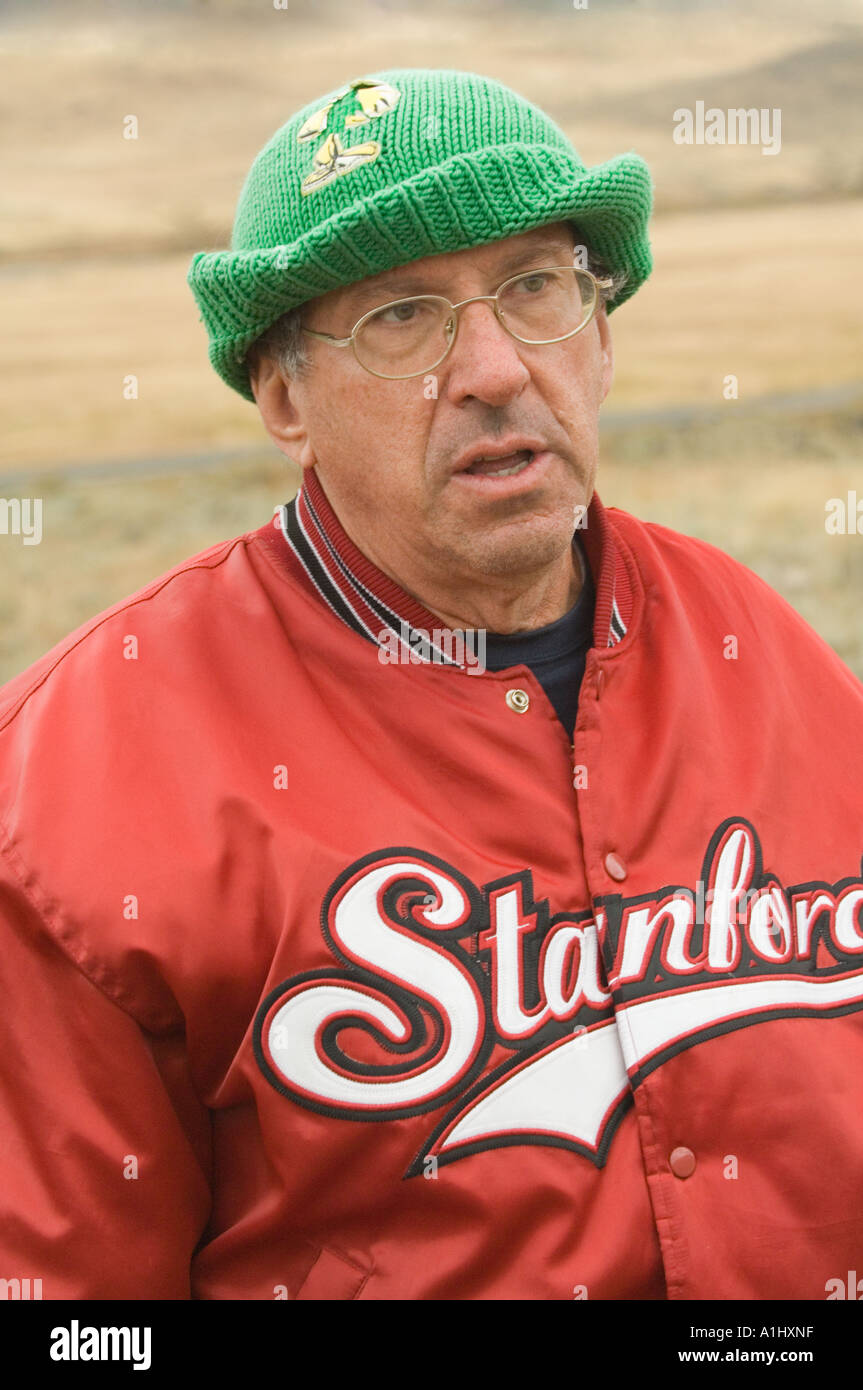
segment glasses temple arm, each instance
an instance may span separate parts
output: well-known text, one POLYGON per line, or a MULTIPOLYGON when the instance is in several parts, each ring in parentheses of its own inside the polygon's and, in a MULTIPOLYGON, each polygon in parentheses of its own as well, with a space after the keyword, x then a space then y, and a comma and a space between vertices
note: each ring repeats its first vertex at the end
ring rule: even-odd
POLYGON ((346 338, 339 339, 330 334, 310 329, 301 325, 301 331, 306 334, 315 338, 327 341, 333 345, 342 347, 347 346, 352 342, 352 335, 346 338))

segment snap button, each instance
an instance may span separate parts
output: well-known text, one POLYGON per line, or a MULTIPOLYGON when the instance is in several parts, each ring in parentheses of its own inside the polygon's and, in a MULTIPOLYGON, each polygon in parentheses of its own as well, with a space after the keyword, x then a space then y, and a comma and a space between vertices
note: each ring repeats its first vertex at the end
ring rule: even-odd
POLYGON ((606 871, 610 877, 618 881, 623 881, 627 876, 627 870, 625 865, 621 858, 614 852, 610 852, 605 857, 604 863, 606 871))
POLYGON ((674 1148, 669 1159, 670 1168, 674 1175, 681 1179, 685 1179, 692 1175, 696 1167, 696 1159, 692 1150, 684 1146, 674 1148))
POLYGON ((505 699, 507 706, 516 713, 524 713, 528 710, 530 703, 529 695, 523 689, 511 689, 506 692, 505 699))

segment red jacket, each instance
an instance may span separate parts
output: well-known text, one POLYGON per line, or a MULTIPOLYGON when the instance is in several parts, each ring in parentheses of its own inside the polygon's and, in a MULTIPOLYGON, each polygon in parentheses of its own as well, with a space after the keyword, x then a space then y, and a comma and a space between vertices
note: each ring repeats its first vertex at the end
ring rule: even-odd
POLYGON ((754 574, 710 546, 592 501, 583 537, 597 589, 596 618, 572 747, 541 686, 524 666, 493 674, 423 658, 422 633, 440 624, 350 545, 314 477, 274 522, 198 555, 84 626, 3 689, 0 708, 0 968, 3 975, 0 1278, 42 1278, 44 1298, 426 1299, 825 1298, 829 1281, 863 1265, 863 687, 816 634, 754 574), (395 631, 408 660, 381 659, 395 631))

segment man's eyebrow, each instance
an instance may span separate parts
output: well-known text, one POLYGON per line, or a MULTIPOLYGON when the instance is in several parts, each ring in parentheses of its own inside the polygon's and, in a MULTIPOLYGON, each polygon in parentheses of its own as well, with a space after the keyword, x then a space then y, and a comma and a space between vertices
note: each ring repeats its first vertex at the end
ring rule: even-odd
POLYGON ((505 280, 507 273, 516 274, 520 268, 530 268, 541 264, 570 265, 573 261, 574 246, 569 244, 565 246, 557 240, 529 245, 509 256, 501 263, 499 270, 505 280))
MULTIPOLYGON (((444 288, 435 286, 428 273, 399 276, 385 277, 371 285, 357 285, 351 297, 351 305, 356 307, 367 303, 370 308, 393 299, 422 294, 444 294, 444 288)), ((498 285, 520 270, 535 266, 556 264, 569 265, 573 258, 573 246, 564 247, 558 240, 529 245, 502 258, 492 278, 498 285)))
POLYGON ((358 305, 367 301, 370 305, 383 303, 391 299, 396 299, 423 293, 434 293, 435 291, 429 288, 428 278, 420 275, 414 275, 403 279, 387 278, 376 281, 374 285, 357 285, 351 297, 351 304, 358 305))

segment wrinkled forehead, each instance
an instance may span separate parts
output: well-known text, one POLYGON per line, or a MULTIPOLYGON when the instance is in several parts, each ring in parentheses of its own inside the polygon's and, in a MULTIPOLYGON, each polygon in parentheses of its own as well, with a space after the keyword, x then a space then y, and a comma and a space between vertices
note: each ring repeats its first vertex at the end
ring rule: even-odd
POLYGON ((448 296, 467 280, 482 280, 491 291, 510 276, 538 265, 570 264, 578 235, 573 223, 560 221, 478 246, 451 252, 430 255, 328 292, 309 303, 326 309, 344 307, 356 308, 416 293, 442 293, 448 296))

